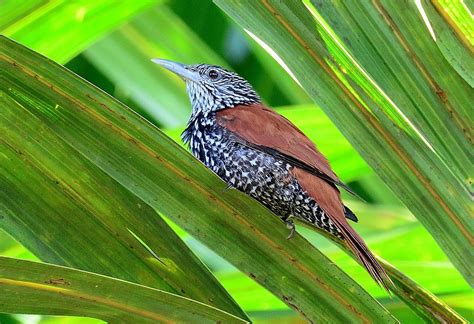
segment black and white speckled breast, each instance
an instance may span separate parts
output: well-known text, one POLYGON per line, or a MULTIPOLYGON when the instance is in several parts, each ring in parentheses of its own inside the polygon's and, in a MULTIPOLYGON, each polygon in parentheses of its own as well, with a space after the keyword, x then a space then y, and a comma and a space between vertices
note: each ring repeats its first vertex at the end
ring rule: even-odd
POLYGON ((236 140, 235 136, 215 122, 215 118, 211 115, 201 119, 197 118, 190 124, 183 134, 183 138, 188 144, 193 154, 209 168, 223 179, 229 185, 248 194, 263 204, 273 212, 284 219, 291 215, 322 228, 334 234, 339 235, 338 231, 313 198, 308 196, 290 172, 292 166, 268 154, 243 145, 236 140))

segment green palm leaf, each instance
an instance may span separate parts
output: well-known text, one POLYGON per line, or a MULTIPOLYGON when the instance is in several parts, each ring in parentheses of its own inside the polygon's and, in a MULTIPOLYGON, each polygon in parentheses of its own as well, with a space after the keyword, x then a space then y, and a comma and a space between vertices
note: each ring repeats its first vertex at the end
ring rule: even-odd
POLYGON ((33 314, 68 315, 98 318, 108 322, 151 323, 189 322, 210 323, 221 321, 228 323, 248 323, 248 322, 218 309, 199 302, 160 290, 105 276, 60 266, 8 258, 0 257, 0 310, 12 313, 33 314))

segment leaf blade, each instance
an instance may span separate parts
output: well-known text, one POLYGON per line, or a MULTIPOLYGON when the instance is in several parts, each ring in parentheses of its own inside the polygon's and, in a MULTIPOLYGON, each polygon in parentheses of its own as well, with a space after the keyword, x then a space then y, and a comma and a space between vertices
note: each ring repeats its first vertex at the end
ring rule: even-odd
MULTIPOLYGON (((0 92, 0 102, 4 108, 0 116, 0 127, 3 135, 0 141, 0 160, 2 165, 0 181, 0 226, 12 235, 43 260, 99 273, 181 294, 200 301, 212 304, 245 318, 245 314, 219 284, 209 271, 151 207, 128 191, 85 158, 31 113, 25 105, 37 112, 49 111, 48 116, 56 121, 60 120, 60 112, 66 107, 55 100, 50 108, 40 100, 21 103, 9 96, 7 92, 22 96, 13 89, 21 85, 17 83, 6 89, 2 77, 2 88, 0 92), (138 240, 137 236, 146 242, 148 249, 138 240), (194 284, 189 286, 190 279, 194 284)), ((44 99, 43 94, 29 87, 30 95, 44 99)))
POLYGON ((85 316, 98 318, 109 322, 126 321, 155 322, 189 321, 210 322, 222 320, 234 323, 245 323, 247 322, 220 310, 184 297, 163 291, 92 273, 55 265, 15 259, 0 257, 0 311, 12 313, 30 313, 37 314, 85 316))

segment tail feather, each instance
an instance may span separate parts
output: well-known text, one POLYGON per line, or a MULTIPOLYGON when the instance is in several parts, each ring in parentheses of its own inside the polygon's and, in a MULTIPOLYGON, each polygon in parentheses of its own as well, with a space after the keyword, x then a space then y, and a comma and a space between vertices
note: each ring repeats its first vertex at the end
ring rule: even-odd
POLYGON ((367 270, 371 276, 376 282, 390 293, 390 287, 394 285, 392 281, 381 264, 377 261, 375 257, 371 252, 363 240, 345 221, 343 223, 337 220, 333 220, 341 232, 348 246, 354 253, 358 259, 367 270))
POLYGON ((344 214, 346 218, 351 220, 355 222, 358 222, 358 219, 356 215, 346 206, 344 206, 344 214))

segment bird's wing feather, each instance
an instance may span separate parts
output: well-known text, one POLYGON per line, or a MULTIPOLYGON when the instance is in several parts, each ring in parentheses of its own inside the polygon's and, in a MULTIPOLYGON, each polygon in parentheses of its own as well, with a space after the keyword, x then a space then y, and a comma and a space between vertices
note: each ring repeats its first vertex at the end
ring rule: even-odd
POLYGON ((345 219, 344 206, 341 200, 339 191, 335 185, 341 185, 340 181, 331 168, 326 158, 318 151, 316 147, 300 130, 284 117, 262 105, 254 104, 246 106, 238 106, 217 112, 216 120, 219 125, 225 128, 241 140, 241 143, 280 158, 293 166, 292 173, 302 187, 319 205, 342 233, 348 246, 367 269, 374 279, 386 288, 390 280, 381 266, 369 250, 362 239, 351 227, 345 219))
POLYGON ((242 105, 227 109, 222 110, 217 113, 217 122, 244 140, 246 145, 253 147, 276 157, 292 165, 303 169, 331 183, 340 187, 357 196, 348 186, 341 182, 332 170, 327 159, 319 152, 314 143, 288 120, 274 111, 259 104, 254 104, 250 105, 242 105))
POLYGON ((278 157, 287 162, 294 167, 294 175, 305 190, 309 192, 322 208, 332 217, 339 218, 345 220, 344 207, 340 197, 340 192, 334 184, 340 182, 338 178, 330 168, 328 160, 319 152, 314 144, 300 130, 284 117, 262 105, 255 104, 246 106, 239 106, 219 111, 216 117, 217 123, 231 132, 240 139, 242 144, 249 146, 278 157), (310 190, 316 186, 318 190, 310 190))

